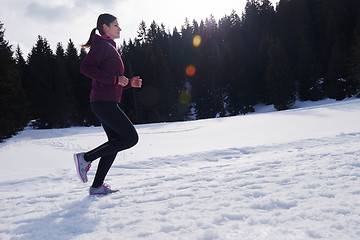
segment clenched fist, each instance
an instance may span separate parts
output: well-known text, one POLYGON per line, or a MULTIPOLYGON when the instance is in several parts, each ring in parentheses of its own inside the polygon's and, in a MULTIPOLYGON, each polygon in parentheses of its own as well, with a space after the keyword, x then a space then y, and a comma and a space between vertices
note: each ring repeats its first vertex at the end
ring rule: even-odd
POLYGON ((123 87, 127 86, 129 82, 129 79, 124 76, 119 76, 118 79, 118 85, 122 86, 123 87))
POLYGON ((142 84, 142 79, 138 76, 131 78, 130 83, 131 81, 131 86, 137 88, 141 88, 142 84))

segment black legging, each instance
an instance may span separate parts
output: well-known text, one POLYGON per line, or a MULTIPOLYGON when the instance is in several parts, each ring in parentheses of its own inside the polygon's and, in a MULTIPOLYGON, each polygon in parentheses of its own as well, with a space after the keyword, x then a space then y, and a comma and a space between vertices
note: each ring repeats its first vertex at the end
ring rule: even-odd
POLYGON ((92 187, 100 187, 102 184, 109 170, 113 163, 118 152, 132 147, 138 143, 138 135, 132 123, 126 115, 125 115, 116 102, 107 102, 95 102, 91 103, 91 108, 93 112, 97 117, 101 123, 108 138, 109 141, 86 153, 84 157, 86 161, 91 162, 99 158, 100 159, 95 177, 93 182, 92 187))

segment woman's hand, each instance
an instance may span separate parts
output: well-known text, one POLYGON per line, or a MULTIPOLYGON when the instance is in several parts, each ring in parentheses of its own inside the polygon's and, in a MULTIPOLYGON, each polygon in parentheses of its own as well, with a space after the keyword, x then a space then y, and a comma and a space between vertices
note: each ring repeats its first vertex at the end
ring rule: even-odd
POLYGON ((131 86, 137 88, 141 88, 142 84, 142 79, 138 76, 131 78, 130 83, 131 81, 131 86))
POLYGON ((123 87, 127 86, 129 82, 129 79, 124 76, 119 76, 118 79, 118 85, 122 86, 123 87))

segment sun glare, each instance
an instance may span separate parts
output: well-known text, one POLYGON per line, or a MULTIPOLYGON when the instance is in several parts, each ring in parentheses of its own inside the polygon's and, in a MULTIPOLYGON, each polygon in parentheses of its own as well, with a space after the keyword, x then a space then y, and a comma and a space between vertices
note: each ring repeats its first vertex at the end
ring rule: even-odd
POLYGON ((186 68, 186 74, 191 77, 195 75, 196 69, 194 65, 188 65, 186 68))
POLYGON ((198 35, 196 35, 193 39, 193 46, 195 47, 199 47, 201 43, 201 37, 198 35))

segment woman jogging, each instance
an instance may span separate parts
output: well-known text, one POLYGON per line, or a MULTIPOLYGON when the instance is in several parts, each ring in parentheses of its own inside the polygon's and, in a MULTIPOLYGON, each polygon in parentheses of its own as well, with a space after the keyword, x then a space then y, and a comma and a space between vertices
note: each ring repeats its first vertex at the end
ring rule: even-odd
POLYGON ((121 99, 123 89, 126 89, 131 87, 140 88, 142 84, 140 77, 134 77, 129 79, 124 76, 124 66, 121 57, 116 48, 116 44, 114 40, 120 38, 120 33, 121 29, 116 18, 109 14, 101 14, 98 18, 97 23, 97 27, 92 30, 89 40, 84 46, 90 48, 89 52, 83 61, 80 70, 83 74, 92 79, 92 87, 90 95, 90 105, 93 112, 101 123, 108 138, 107 142, 88 152, 76 153, 74 157, 77 172, 80 179, 84 183, 88 181, 87 177, 87 173, 91 166, 91 162, 99 158, 100 159, 93 183, 89 190, 90 195, 104 194, 105 195, 114 192, 109 185, 104 183, 104 179, 113 163, 118 152, 132 147, 138 143, 138 135, 132 123, 118 106, 121 99), (97 29, 100 35, 96 34, 97 29))

